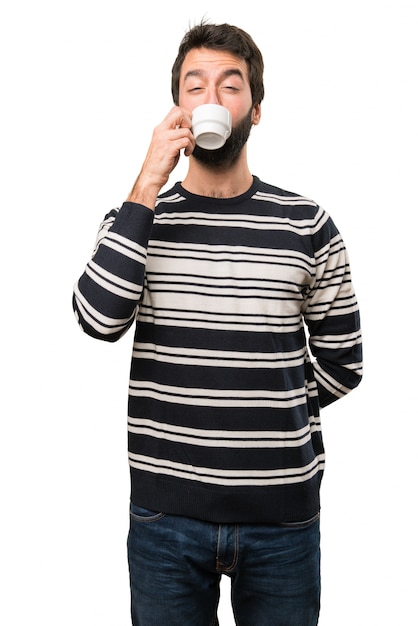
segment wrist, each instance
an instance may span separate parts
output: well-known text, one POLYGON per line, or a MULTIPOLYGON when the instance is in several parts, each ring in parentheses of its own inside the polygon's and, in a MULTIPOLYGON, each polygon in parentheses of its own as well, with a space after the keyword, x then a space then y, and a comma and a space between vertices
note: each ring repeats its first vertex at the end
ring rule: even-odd
POLYGON ((160 187, 157 185, 146 184, 142 181, 138 179, 133 187, 126 200, 133 203, 140 204, 148 208, 153 211, 154 210, 157 197, 160 191, 160 187))

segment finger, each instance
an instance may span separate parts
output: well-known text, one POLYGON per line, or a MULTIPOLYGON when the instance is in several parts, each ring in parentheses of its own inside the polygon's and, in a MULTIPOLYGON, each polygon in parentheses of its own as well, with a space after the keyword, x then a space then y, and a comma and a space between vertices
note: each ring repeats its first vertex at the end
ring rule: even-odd
POLYGON ((176 106, 170 111, 165 120, 171 128, 186 128, 190 129, 192 125, 191 114, 186 110, 176 106))

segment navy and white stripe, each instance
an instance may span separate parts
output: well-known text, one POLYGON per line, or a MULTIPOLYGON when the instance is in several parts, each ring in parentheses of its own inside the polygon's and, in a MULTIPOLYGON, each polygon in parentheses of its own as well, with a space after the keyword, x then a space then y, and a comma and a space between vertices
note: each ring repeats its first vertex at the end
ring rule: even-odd
POLYGON ((154 509, 216 521, 252 521, 281 522, 306 520, 319 510, 319 488, 325 463, 319 409, 348 393, 360 381, 362 363, 359 317, 344 241, 328 214, 313 201, 255 180, 251 190, 236 199, 213 199, 191 195, 179 184, 159 197, 154 214, 143 206, 128 203, 106 216, 98 235, 95 251, 74 291, 74 306, 81 328, 95 337, 111 341, 116 340, 136 321, 129 386, 129 458, 134 503, 154 509))

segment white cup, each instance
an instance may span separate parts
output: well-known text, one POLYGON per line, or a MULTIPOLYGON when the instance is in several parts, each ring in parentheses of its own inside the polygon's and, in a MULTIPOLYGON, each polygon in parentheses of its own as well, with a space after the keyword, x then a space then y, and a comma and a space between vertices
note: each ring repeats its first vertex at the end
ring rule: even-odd
POLYGON ((223 146, 231 133, 232 123, 231 114, 228 109, 220 105, 214 104, 203 104, 195 108, 192 112, 192 131, 195 137, 197 145, 204 149, 213 150, 217 149, 223 146))

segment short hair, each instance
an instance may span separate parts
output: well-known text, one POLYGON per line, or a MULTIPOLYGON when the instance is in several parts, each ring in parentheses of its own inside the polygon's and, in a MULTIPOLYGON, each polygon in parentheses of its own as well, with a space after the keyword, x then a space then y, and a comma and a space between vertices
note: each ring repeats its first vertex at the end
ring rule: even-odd
POLYGON ((179 104, 179 89, 180 75, 183 62, 188 52, 193 49, 204 48, 227 51, 246 61, 247 65, 253 105, 260 104, 264 96, 264 89, 263 78, 264 64, 262 54, 250 35, 238 27, 227 24, 211 24, 203 22, 189 29, 180 44, 177 57, 172 68, 172 94, 175 105, 179 104))

